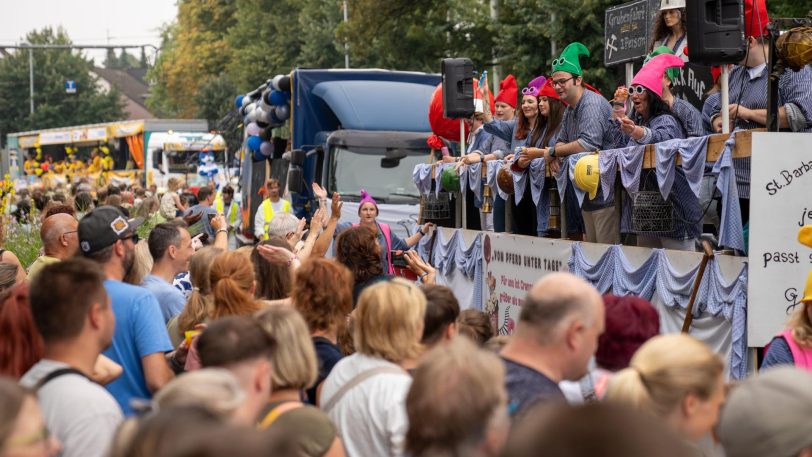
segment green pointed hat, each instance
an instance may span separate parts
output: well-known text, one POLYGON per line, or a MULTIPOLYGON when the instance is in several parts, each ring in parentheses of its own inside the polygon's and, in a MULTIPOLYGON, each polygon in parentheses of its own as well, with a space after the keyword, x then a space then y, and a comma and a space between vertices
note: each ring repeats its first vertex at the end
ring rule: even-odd
MULTIPOLYGON (((663 54, 674 54, 673 50, 668 47, 663 45, 656 48, 647 56, 644 62, 644 65, 650 60, 658 55, 663 54)), ((679 79, 679 68, 675 67, 666 69, 666 74, 671 82, 673 84, 678 77, 679 79)))
POLYGON ((590 55, 589 51, 581 42, 572 42, 564 49, 558 59, 553 60, 552 72, 563 71, 578 76, 582 76, 582 71, 579 59, 580 55, 588 56, 590 55))

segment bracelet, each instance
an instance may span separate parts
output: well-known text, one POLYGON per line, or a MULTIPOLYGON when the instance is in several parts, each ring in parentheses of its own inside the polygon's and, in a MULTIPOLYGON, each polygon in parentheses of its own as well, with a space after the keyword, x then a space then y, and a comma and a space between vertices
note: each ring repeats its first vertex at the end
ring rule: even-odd
POLYGON ((215 235, 220 234, 218 233, 223 232, 227 233, 228 231, 227 229, 223 228, 219 229, 215 232, 215 235))
POLYGON ((418 233, 422 234, 420 235, 422 236, 426 236, 426 232, 423 231, 422 228, 418 230, 418 233))
POLYGON ((555 152, 555 146, 550 146, 548 152, 549 150, 549 156, 552 158, 556 157, 555 152))

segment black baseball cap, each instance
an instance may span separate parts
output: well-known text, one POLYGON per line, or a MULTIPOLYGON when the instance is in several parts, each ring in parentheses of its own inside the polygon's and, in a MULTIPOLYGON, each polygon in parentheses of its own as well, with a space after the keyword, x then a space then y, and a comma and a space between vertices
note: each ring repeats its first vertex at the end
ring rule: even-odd
POLYGON ((115 206, 106 205, 95 208, 84 216, 81 220, 78 227, 79 245, 81 252, 86 255, 91 254, 114 244, 117 240, 129 238, 143 222, 143 218, 127 219, 123 212, 115 206))

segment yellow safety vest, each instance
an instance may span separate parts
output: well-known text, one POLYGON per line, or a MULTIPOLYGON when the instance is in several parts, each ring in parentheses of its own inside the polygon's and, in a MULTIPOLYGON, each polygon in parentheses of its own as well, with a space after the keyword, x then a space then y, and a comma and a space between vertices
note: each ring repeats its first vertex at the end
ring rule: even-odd
MULTIPOLYGON (((269 238, 268 234, 270 222, 274 218, 274 213, 270 199, 265 199, 262 204, 264 219, 264 224, 263 228, 264 232, 262 237, 263 241, 269 238)), ((283 204, 282 213, 291 213, 291 207, 290 203, 286 200, 282 200, 283 204)))
MULTIPOLYGON (((230 203, 229 216, 228 214, 229 225, 234 226, 237 220, 238 213, 237 208, 238 205, 234 204, 233 199, 231 205, 230 203)), ((222 193, 218 191, 217 195, 215 199, 215 208, 218 213, 224 213, 224 202, 222 198, 222 193)))

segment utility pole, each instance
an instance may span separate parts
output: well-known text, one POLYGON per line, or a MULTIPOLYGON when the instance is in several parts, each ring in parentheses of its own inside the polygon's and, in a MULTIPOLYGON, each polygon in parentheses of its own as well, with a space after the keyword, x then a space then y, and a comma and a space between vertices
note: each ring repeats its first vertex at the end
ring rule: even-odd
MULTIPOLYGON (((493 88, 492 89, 492 93, 498 93, 501 81, 501 67, 497 54, 496 56, 495 47, 492 51, 493 63, 494 61, 493 70, 493 74, 491 79, 493 88)), ((499 19, 498 8, 498 0, 490 0, 490 14, 492 23, 497 24, 499 19)))
POLYGON ((34 113, 34 75, 33 50, 30 46, 28 50, 29 56, 29 78, 30 88, 29 86, 30 92, 30 114, 33 115, 34 113))
MULTIPOLYGON (((344 44, 345 64, 345 68, 349 70, 349 64, 348 43, 345 37, 344 44)), ((348 9, 347 0, 343 0, 343 20, 346 25, 348 22, 348 9)))

